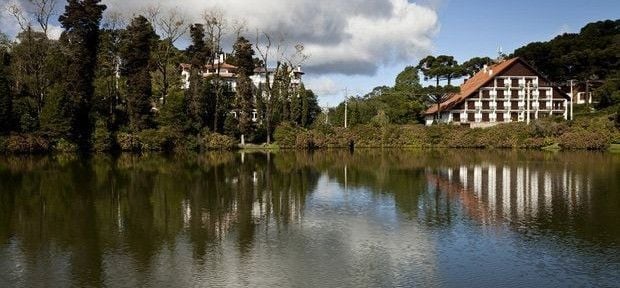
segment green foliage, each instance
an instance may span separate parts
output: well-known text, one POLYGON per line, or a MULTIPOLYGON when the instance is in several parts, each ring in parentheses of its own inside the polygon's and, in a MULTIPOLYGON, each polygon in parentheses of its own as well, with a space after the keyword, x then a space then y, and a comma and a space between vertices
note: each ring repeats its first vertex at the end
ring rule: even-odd
POLYGON ((20 132, 27 133, 33 132, 37 130, 39 125, 37 117, 37 105, 36 100, 29 97, 23 97, 14 99, 12 106, 15 119, 13 120, 17 125, 16 129, 20 132))
POLYGON ((63 138, 60 139, 60 140, 55 143, 53 147, 53 151, 57 152, 61 152, 65 153, 74 152, 78 151, 78 148, 76 144, 72 143, 67 140, 63 138))
POLYGON ((487 57, 475 57, 463 63, 462 66, 464 73, 470 77, 474 76, 474 74, 475 74, 483 69, 485 65, 490 65, 494 62, 491 58, 487 57))
POLYGON ((127 77, 127 101, 130 129, 135 132, 154 127, 154 121, 152 111, 152 87, 150 69, 151 48, 157 36, 148 20, 143 16, 138 16, 132 20, 131 24, 127 28, 127 32, 124 37, 121 52, 123 66, 121 70, 123 76, 127 77))
POLYGON ((16 134, 8 136, 6 143, 6 151, 9 153, 21 154, 26 153, 42 153, 49 152, 51 147, 50 142, 46 138, 41 135, 37 134, 16 134))
POLYGON ((572 79, 587 80, 594 76, 600 79, 604 79, 617 70, 620 65, 620 48, 618 35, 620 35, 620 20, 607 20, 587 24, 577 35, 568 33, 558 36, 549 42, 535 42, 515 50, 514 55, 525 58, 530 64, 554 81, 563 82, 572 79))
POLYGON ((200 146, 203 151, 214 150, 231 150, 236 147, 236 143, 234 139, 228 136, 215 133, 207 132, 202 135, 200 139, 200 146))
POLYGON ((69 134, 70 129, 70 124, 66 116, 67 115, 66 106, 67 99, 65 94, 64 85, 57 84, 51 88, 44 106, 41 113, 40 124, 42 132, 43 132, 53 138, 62 137, 69 134))
POLYGON ((68 64, 65 70, 66 76, 66 88, 68 107, 67 111, 71 129, 69 135, 82 151, 90 151, 91 139, 94 126, 90 115, 94 90, 93 82, 95 77, 95 70, 97 59, 97 52, 99 37, 99 25, 106 6, 99 4, 100 0, 69 0, 65 8, 65 12, 59 17, 59 21, 65 30, 61 37, 61 41, 68 54, 68 64))
POLYGON ((10 89, 9 80, 7 76, 8 72, 4 65, 3 55, 0 55, 0 135, 7 133, 11 129, 12 101, 12 97, 10 89))
POLYGON ((158 115, 157 121, 160 126, 164 126, 175 127, 179 129, 185 130, 189 124, 188 117, 185 107, 185 97, 182 91, 176 89, 171 91, 166 104, 161 109, 158 115))
POLYGON ((233 138, 237 139, 241 134, 239 130, 239 126, 237 118, 231 113, 227 113, 224 123, 224 129, 225 135, 229 136, 233 138))
POLYGON ((107 124, 101 119, 96 122, 94 136, 94 141, 93 150, 97 152, 106 152, 114 150, 115 140, 111 132, 107 128, 107 124))
POLYGON ((620 104, 620 70, 616 70, 614 74, 610 75, 608 79, 607 79, 602 86, 595 90, 595 94, 599 101, 597 105, 599 109, 600 108, 604 108, 620 104))
POLYGON ((284 122, 277 126, 274 132, 274 139, 280 147, 285 148, 292 148, 296 146, 296 140, 297 136, 300 132, 305 130, 296 127, 289 122, 284 122))

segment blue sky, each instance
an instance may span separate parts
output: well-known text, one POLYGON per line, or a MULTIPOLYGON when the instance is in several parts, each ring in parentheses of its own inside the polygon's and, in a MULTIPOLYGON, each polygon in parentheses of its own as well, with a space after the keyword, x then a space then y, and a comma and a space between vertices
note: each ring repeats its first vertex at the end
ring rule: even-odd
MULTIPOLYGON (((495 57, 500 45, 505 53, 510 54, 516 49, 528 43, 538 41, 546 41, 566 32, 575 33, 586 24, 595 21, 620 18, 620 0, 590 1, 581 0, 551 1, 542 1, 524 0, 518 1, 444 0, 438 3, 437 11, 439 22, 439 31, 433 39, 432 53, 436 55, 444 54, 453 55, 460 63, 476 56, 484 56, 495 57)), ((330 75, 335 83, 339 83, 343 90, 346 85, 351 94, 364 94, 379 85, 392 85, 396 75, 408 65, 415 65, 417 60, 410 63, 400 63, 393 65, 381 67, 377 74, 373 76, 352 76, 330 75)), ((320 96, 320 105, 329 106, 336 105, 342 101, 344 90, 339 94, 320 96)))

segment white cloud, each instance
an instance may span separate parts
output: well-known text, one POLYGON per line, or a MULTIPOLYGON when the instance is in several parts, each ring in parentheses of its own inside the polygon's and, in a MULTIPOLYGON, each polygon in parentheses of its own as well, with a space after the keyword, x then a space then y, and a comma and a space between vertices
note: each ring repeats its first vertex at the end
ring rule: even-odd
MULTIPOLYGON (((303 42, 310 57, 304 65, 307 71, 314 74, 339 73, 350 75, 373 75, 381 65, 387 65, 401 62, 410 62, 417 57, 429 52, 432 47, 432 40, 438 29, 438 20, 435 5, 425 6, 403 0, 355 0, 343 1, 321 0, 269 0, 257 1, 235 0, 188 0, 181 2, 174 0, 160 0, 159 4, 163 10, 176 7, 197 21, 204 10, 217 8, 225 12, 228 19, 246 22, 250 27, 249 31, 262 30, 274 35, 285 35, 289 43, 303 42)), ((110 11, 133 12, 128 14, 136 14, 145 7, 154 5, 149 1, 103 0, 110 11)), ((426 0, 425 4, 438 2, 426 0)))
POLYGON ((305 81, 305 85, 311 89, 312 89, 315 94, 319 96, 324 96, 341 94, 344 88, 340 85, 332 78, 328 76, 321 76, 317 77, 308 77, 305 81))
MULTIPOLYGON (((0 4, 0 32, 5 33, 11 37, 15 36, 22 30, 15 17, 8 12, 9 7, 15 5, 22 13, 25 21, 24 25, 30 24, 35 31, 42 31, 41 27, 36 23, 33 12, 35 9, 32 4, 24 0, 15 0, 13 1, 8 1, 5 3, 0 4)), ((64 6, 64 1, 60 0, 55 7, 54 13, 50 18, 50 22, 48 25, 48 29, 47 34, 50 39, 60 39, 60 34, 64 31, 60 25, 55 25, 59 12, 64 6)))

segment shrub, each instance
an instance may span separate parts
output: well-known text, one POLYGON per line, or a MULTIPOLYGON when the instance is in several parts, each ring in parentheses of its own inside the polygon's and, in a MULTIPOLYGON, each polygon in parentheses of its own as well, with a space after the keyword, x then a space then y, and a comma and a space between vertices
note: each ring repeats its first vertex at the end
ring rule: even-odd
POLYGON ((559 146, 563 149, 570 149, 568 150, 577 149, 600 150, 609 148, 611 140, 609 134, 605 133, 601 133, 601 131, 575 130, 564 134, 559 137, 558 141, 559 146))
POLYGON ((94 141, 93 150, 97 152, 101 152, 112 151, 114 144, 114 139, 111 133, 107 129, 104 121, 98 120, 96 123, 94 135, 93 140, 94 141))
POLYGON ((294 127, 290 122, 284 122, 276 127, 274 134, 274 140, 276 140, 278 145, 282 148, 292 148, 296 147, 296 141, 297 135, 304 131, 305 129, 298 128, 294 127))
POLYGON ((6 151, 10 153, 42 153, 50 151, 50 144, 48 140, 40 135, 34 134, 18 134, 9 136, 6 141, 6 151))
POLYGON ((140 151, 140 144, 137 138, 133 135, 129 133, 122 132, 117 134, 117 142, 121 151, 128 152, 135 152, 140 151))
POLYGON ((66 153, 70 152, 74 152, 78 151, 78 148, 76 144, 69 141, 63 138, 60 139, 60 140, 56 142, 53 148, 54 152, 62 152, 66 153))
POLYGON ((206 132, 200 139, 200 146, 202 150, 230 150, 234 149, 236 145, 235 141, 232 137, 216 133, 206 132))
POLYGON ((137 134, 139 145, 139 150, 144 151, 161 152, 163 151, 168 152, 173 150, 178 139, 180 138, 178 133, 174 130, 166 127, 161 129, 148 129, 141 131, 137 134))

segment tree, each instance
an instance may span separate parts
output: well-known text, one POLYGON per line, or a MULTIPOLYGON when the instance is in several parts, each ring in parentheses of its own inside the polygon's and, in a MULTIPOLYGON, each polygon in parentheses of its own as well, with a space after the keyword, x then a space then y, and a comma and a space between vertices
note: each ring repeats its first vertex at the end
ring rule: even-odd
POLYGON ((317 98, 313 91, 302 86, 300 90, 301 100, 301 119, 299 124, 303 127, 309 128, 314 122, 317 118, 321 112, 321 108, 318 104, 317 98))
POLYGON ((56 13, 57 0, 30 0, 34 7, 34 16, 37 22, 41 28, 44 34, 49 37, 48 33, 49 21, 52 16, 56 13))
POLYGON ((203 79, 202 70, 206 63, 210 53, 204 40, 205 34, 203 24, 195 24, 190 27, 190 32, 192 43, 186 50, 191 63, 189 84, 189 88, 186 92, 187 112, 193 132, 198 133, 207 124, 206 120, 206 116, 215 113, 215 109, 208 109, 207 102, 209 83, 203 79))
POLYGON ((236 108, 238 115, 239 131, 242 135, 249 133, 252 125, 252 113, 254 109, 253 94, 253 85, 249 77, 253 75, 254 67, 254 63, 253 59, 254 51, 250 42, 243 37, 239 37, 234 45, 235 56, 237 67, 236 108))
POLYGON ((462 75, 460 71, 462 71, 457 62, 453 58, 452 56, 442 55, 436 57, 428 56, 420 61, 417 67, 423 72, 426 80, 435 79, 436 84, 435 86, 431 85, 423 89, 423 94, 427 96, 431 103, 437 105, 436 117, 440 118, 440 108, 442 103, 449 99, 451 94, 460 92, 460 88, 451 85, 451 80, 459 75, 462 75), (447 80, 447 85, 441 86, 439 81, 443 79, 447 80))
POLYGON ((494 62, 491 58, 487 57, 474 57, 467 61, 462 64, 463 69, 466 75, 470 76, 468 77, 473 77, 475 74, 483 69, 485 65, 490 65, 494 62))
MULTIPOLYGON (((0 134, 6 133, 10 130, 11 126, 12 100, 9 80, 8 75, 8 67, 10 56, 8 52, 8 47, 6 47, 2 44, 0 39, 0 134)), ((0 38, 2 39, 4 35, 0 34, 0 38)))
POLYGON ((138 16, 131 21, 127 29, 121 50, 122 61, 121 74, 127 78, 127 98, 130 129, 135 132, 154 127, 154 118, 151 111, 153 107, 152 102, 151 69, 150 62, 152 46, 157 37, 151 25, 144 16, 138 16))
POLYGON ((66 71, 66 91, 69 103, 69 117, 71 125, 70 137, 83 152, 91 148, 91 139, 94 126, 90 113, 94 88, 93 82, 95 75, 96 59, 99 36, 99 25, 106 6, 99 4, 101 0, 68 0, 64 14, 60 16, 59 21, 65 30, 61 36, 61 40, 65 47, 68 54, 68 64, 66 71))
POLYGON ((161 40, 155 45, 152 52, 154 65, 159 75, 157 79, 160 89, 159 93, 162 105, 166 104, 168 93, 170 89, 171 83, 177 83, 178 75, 174 66, 179 63, 173 60, 178 51, 173 44, 188 31, 187 18, 177 7, 163 12, 158 6, 147 8, 146 14, 150 23, 155 26, 155 29, 160 35, 161 40))
POLYGON ((620 70, 616 70, 615 74, 610 75, 603 85, 595 90, 595 94, 599 100, 597 106, 601 109, 620 104, 620 70))
POLYGON ((618 36, 620 32, 620 20, 607 20, 587 24, 577 33, 567 33, 558 36, 547 42, 536 42, 528 44, 515 50, 512 56, 524 58, 535 68, 551 80, 557 82, 563 82, 573 79, 589 79, 593 74, 600 79, 604 79, 615 72, 620 64, 620 44, 618 36))
POLYGON ((102 117, 107 129, 111 131, 117 131, 120 126, 125 124, 126 119, 124 111, 127 109, 122 105, 123 101, 122 96, 122 83, 120 75, 121 57, 120 52, 120 48, 122 44, 122 35, 124 31, 122 27, 126 27, 126 21, 122 15, 118 13, 108 13, 103 20, 103 26, 100 33, 100 38, 98 51, 98 60, 95 87, 95 101, 94 106, 97 113, 96 117, 102 117))

